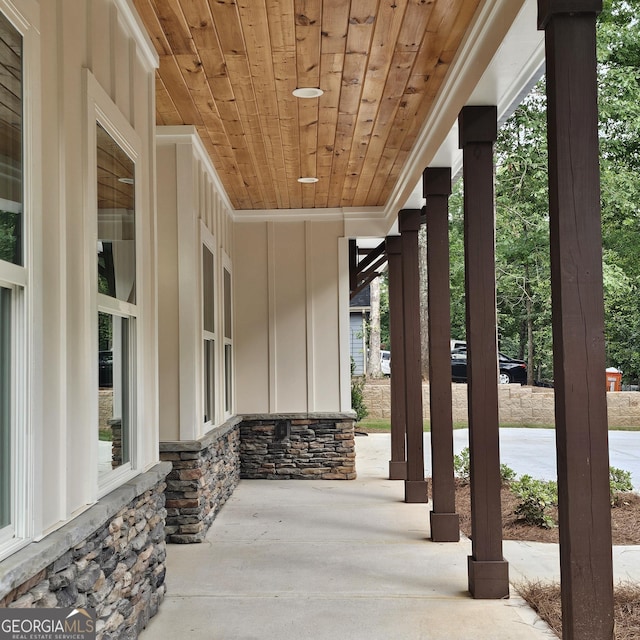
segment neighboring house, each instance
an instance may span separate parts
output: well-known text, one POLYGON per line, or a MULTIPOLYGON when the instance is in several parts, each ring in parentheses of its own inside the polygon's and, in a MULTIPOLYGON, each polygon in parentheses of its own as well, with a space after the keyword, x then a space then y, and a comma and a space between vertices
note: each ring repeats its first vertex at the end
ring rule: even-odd
POLYGON ((368 321, 370 309, 370 290, 368 285, 350 300, 349 316, 350 344, 350 355, 354 364, 354 375, 362 375, 366 374, 367 358, 366 327, 368 321))

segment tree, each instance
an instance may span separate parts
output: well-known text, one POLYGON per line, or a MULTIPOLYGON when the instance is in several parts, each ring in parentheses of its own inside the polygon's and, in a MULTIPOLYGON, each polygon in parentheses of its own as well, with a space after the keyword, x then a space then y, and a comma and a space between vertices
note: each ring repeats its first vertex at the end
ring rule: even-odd
MULTIPOLYGON (((498 333, 500 349, 510 355, 526 359, 528 363, 528 383, 533 384, 535 378, 552 377, 551 362, 550 308, 548 218, 546 167, 546 131, 544 95, 544 85, 538 85, 501 129, 496 146, 496 270, 498 317, 498 333)), ((452 337, 463 339, 465 332, 463 199, 463 186, 460 181, 455 187, 450 200, 451 299, 452 337)))
POLYGON ((534 384, 534 377, 552 377, 550 334, 542 330, 550 324, 550 286, 546 127, 546 103, 544 83, 540 81, 501 129, 496 145, 496 257, 499 337, 501 349, 527 361, 528 384, 534 384))
POLYGON ((390 350, 389 305, 388 280, 388 271, 385 270, 378 279, 380 284, 380 339, 381 349, 390 350))
POLYGON ((463 211, 463 191, 462 178, 454 185, 449 204, 449 235, 450 257, 450 297, 451 319, 451 339, 464 340, 466 335, 466 321, 465 310, 466 306, 465 289, 464 256, 463 211))
POLYGON ((640 228, 640 184, 637 178, 640 167, 640 26, 638 22, 640 0, 605 0, 598 24, 598 38, 601 171, 605 305, 605 321, 607 344, 607 364, 621 368, 625 382, 637 382, 640 377, 640 266, 638 262, 637 239, 640 228))
POLYGON ((370 291, 370 306, 369 337, 369 356, 367 366, 367 376, 373 378, 378 378, 382 377, 380 358, 380 284, 378 278, 374 278, 369 285, 370 291))
MULTIPOLYGON (((640 380, 640 264, 637 247, 640 228, 640 97, 640 0, 605 0, 598 22, 598 74, 599 86, 603 255, 607 365, 622 368, 625 383, 640 380)), ((496 146, 496 258, 499 343, 502 351, 528 360, 529 381, 553 377, 551 319, 546 140, 546 104, 544 84, 541 80, 501 128, 496 146)), ((461 185, 457 185, 450 200, 451 224, 450 228, 452 337, 462 337, 464 330, 464 277, 461 185)))
POLYGON ((421 358, 421 372, 423 380, 429 380, 429 352, 428 329, 428 285, 427 262, 427 246, 426 227, 423 223, 420 227, 418 235, 419 267, 419 289, 420 311, 420 336, 421 358))

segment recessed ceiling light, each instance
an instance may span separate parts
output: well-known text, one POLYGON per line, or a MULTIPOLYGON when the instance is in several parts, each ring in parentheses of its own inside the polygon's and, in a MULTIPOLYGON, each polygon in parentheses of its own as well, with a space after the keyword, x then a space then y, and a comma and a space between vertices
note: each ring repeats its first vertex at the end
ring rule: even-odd
POLYGON ((316 177, 300 177, 299 179, 298 177, 298 182, 305 184, 309 184, 318 182, 320 180, 316 177))
POLYGON ((118 178, 118 181, 125 184, 132 185, 134 184, 134 180, 133 178, 121 177, 122 178, 118 178))
POLYGON ((320 96, 323 94, 323 90, 319 88, 309 87, 305 87, 303 88, 297 88, 292 92, 295 97, 302 98, 315 98, 320 96))

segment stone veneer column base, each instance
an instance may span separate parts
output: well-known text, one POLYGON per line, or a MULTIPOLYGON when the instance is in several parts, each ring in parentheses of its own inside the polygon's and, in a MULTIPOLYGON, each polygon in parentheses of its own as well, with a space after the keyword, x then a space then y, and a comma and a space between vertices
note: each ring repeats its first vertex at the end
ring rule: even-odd
POLYGON ((239 424, 242 418, 234 417, 221 426, 214 429, 197 441, 160 442, 160 456, 162 460, 170 461, 174 468, 167 478, 166 502, 167 516, 166 534, 168 543, 198 543, 203 541, 209 528, 222 507, 233 492, 240 479, 240 449, 239 424))
POLYGON ((241 454, 241 477, 249 479, 305 479, 350 480, 356 478, 354 428, 355 414, 334 414, 314 413, 310 414, 273 414, 245 415, 240 426, 241 454))
POLYGON ((134 478, 106 496, 86 511, 40 541, 30 544, 3 561, 0 576, 0 608, 95 608, 97 619, 96 629, 98 638, 136 638, 157 610, 165 594, 165 478, 172 465, 160 463, 148 472, 134 478))

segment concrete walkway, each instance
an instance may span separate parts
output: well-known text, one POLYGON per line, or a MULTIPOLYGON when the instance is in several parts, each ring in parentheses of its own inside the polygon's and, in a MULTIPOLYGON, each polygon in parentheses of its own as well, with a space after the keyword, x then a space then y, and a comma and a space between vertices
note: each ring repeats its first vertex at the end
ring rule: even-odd
MULTIPOLYGON (((403 483, 386 480, 390 447, 388 433, 356 438, 358 479, 354 481, 242 481, 201 545, 169 545, 167 563, 167 595, 158 613, 141 636, 142 640, 186 638, 214 640, 335 640, 342 637, 351 640, 485 640, 555 638, 513 590, 509 601, 475 601, 468 595, 466 564, 471 542, 433 543, 428 540, 428 506, 403 503, 403 483)), ((558 545, 506 542, 504 555, 510 564, 512 583, 527 578, 550 578, 558 576, 558 545)), ((634 547, 616 548, 616 577, 640 581, 640 552, 634 547)))

